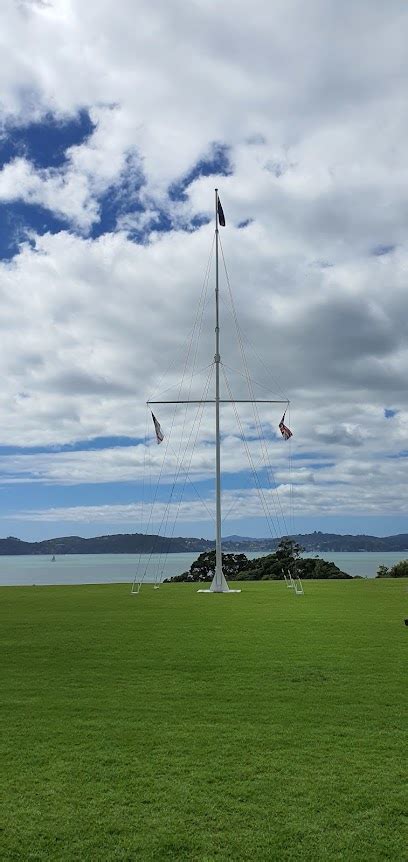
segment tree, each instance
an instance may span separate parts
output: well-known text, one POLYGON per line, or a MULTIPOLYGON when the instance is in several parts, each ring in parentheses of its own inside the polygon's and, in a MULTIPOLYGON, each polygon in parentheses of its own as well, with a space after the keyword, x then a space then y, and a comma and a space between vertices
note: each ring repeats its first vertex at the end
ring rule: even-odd
POLYGON ((279 542, 275 554, 278 560, 287 562, 291 561, 293 562, 299 558, 301 552, 304 550, 299 544, 289 537, 283 537, 279 542))
POLYGON ((390 568, 389 577, 395 578, 399 578, 408 577, 408 560, 402 560, 390 568))
POLYGON ((334 562, 325 561, 317 557, 311 561, 314 565, 310 573, 306 574, 302 571, 304 563, 309 562, 309 561, 303 560, 299 561, 299 574, 301 578, 322 579, 345 579, 352 578, 352 576, 343 572, 336 566, 334 562))
POLYGON ((289 573, 294 577, 298 576, 302 579, 352 579, 351 575, 341 571, 334 563, 323 560, 318 557, 302 559, 300 555, 303 549, 299 544, 289 537, 285 537, 280 540, 275 553, 250 561, 246 570, 240 573, 239 580, 281 580, 289 573))
POLYGON ((387 566, 386 566, 382 564, 378 568, 376 577, 379 578, 386 578, 390 577, 390 572, 387 566))
MULTIPOLYGON (((304 559, 300 558, 301 546, 287 536, 280 540, 275 553, 260 557, 253 560, 248 560, 245 554, 222 553, 222 557, 224 574, 227 580, 281 580, 290 572, 294 578, 298 575, 301 579, 328 579, 351 578, 352 576, 343 572, 332 562, 324 561, 318 557, 304 559)), ((202 552, 192 564, 189 571, 167 580, 173 582, 209 582, 214 575, 216 558, 215 550, 202 552)))
MULTIPOLYGON (((189 571, 182 574, 166 580, 166 582, 207 582, 212 580, 215 572, 216 558, 216 554, 215 549, 201 553, 197 559, 192 564, 189 571)), ((236 580, 239 575, 248 565, 248 560, 245 554, 241 553, 237 554, 229 553, 222 553, 222 561, 223 573, 228 580, 236 580)))
POLYGON ((279 561, 275 553, 258 558, 251 561, 248 561, 246 569, 240 573, 240 580, 278 580, 283 578, 282 571, 282 561, 279 561))
POLYGON ((275 553, 249 561, 247 569, 240 574, 240 579, 247 580, 283 580, 283 573, 290 571, 294 574, 302 548, 299 544, 289 537, 283 537, 279 542, 277 547, 275 553))

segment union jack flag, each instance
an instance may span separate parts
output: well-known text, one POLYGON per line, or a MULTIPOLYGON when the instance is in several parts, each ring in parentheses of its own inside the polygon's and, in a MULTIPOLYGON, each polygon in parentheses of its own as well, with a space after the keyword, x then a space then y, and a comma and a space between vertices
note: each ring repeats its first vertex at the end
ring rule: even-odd
POLYGON ((279 429, 281 433, 283 438, 286 440, 290 439, 293 435, 291 431, 284 423, 285 416, 286 410, 279 424, 279 429))

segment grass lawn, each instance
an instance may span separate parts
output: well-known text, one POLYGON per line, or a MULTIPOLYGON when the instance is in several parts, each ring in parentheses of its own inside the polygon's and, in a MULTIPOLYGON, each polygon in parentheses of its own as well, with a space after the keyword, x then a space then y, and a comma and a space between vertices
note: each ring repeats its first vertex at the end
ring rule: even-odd
POLYGON ((131 596, 129 585, 0 588, 1 648, 0 859, 103 862, 107 860, 194 860, 198 862, 290 860, 393 860, 407 860, 406 786, 407 698, 408 589, 406 580, 354 581, 305 583, 305 597, 296 597, 280 582, 246 583, 241 595, 198 595, 193 585, 164 585, 158 592, 146 585, 138 596, 131 596))

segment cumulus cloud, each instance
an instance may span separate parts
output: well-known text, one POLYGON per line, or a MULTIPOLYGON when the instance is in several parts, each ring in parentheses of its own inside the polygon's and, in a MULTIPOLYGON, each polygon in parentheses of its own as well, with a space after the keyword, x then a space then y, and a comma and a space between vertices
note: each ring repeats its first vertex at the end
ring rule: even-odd
MULTIPOLYGON (((66 221, 67 230, 38 236, 33 231, 12 262, 0 262, 1 325, 0 358, 4 372, 0 403, 1 443, 20 446, 58 445, 101 436, 124 435, 143 440, 146 426, 145 400, 155 393, 178 392, 187 353, 212 239, 212 226, 193 227, 212 215, 214 184, 220 185, 227 224, 222 240, 245 344, 252 373, 259 382, 257 397, 291 398, 296 510, 309 513, 405 511, 406 459, 390 457, 407 449, 406 242, 408 160, 406 154, 407 8, 398 2, 328 3, 275 2, 273 12, 264 0, 234 5, 234 11, 211 2, 140 4, 104 2, 6 2, 0 11, 1 31, 9 35, 3 46, 1 89, 2 134, 50 113, 61 120, 88 109, 94 130, 81 144, 68 148, 60 168, 37 167, 24 155, 6 163, 0 172, 0 201, 39 204, 66 221), (196 167, 218 149, 228 153, 228 175, 207 177, 196 167), (97 240, 88 234, 100 221, 104 194, 118 195, 114 221, 97 240), (385 420, 384 407, 391 404, 398 414, 385 420), (167 219, 167 231, 159 230, 161 217, 167 219), (180 182, 184 194, 171 195, 180 182)), ((16 457, 1 464, 5 481, 19 482, 28 472, 33 482, 68 483, 140 480, 139 449, 16 457)), ((223 361, 235 398, 248 395, 224 277, 222 287, 223 361)), ((199 481, 212 473, 213 418, 205 411, 191 468, 199 481)), ((267 432, 272 439, 270 460, 285 500, 288 483, 287 455, 274 436, 280 416, 278 406, 263 414, 267 432)), ((242 470, 242 451, 232 410, 223 411, 223 464, 228 474, 242 470)), ((206 369, 215 353, 211 282, 204 305, 195 369, 206 369)), ((203 394, 207 371, 184 378, 182 392, 203 394)), ((257 426, 250 410, 241 409, 244 432, 254 438, 257 426)), ((174 444, 177 450, 184 425, 182 414, 174 420, 174 444)), ((162 407, 159 421, 168 428, 173 422, 170 408, 162 407)), ((236 511, 252 512, 245 494, 236 511)))
MULTIPOLYGON (((338 468, 329 467, 323 476, 313 477, 313 472, 286 475, 286 481, 278 485, 277 491, 269 487, 263 487, 261 496, 256 490, 245 487, 225 491, 223 495, 224 517, 228 519, 247 521, 263 518, 265 522, 265 534, 281 535, 294 530, 293 518, 306 513, 318 517, 324 512, 326 516, 341 515, 363 516, 381 514, 385 516, 407 514, 405 479, 401 474, 400 465, 389 462, 380 466, 366 457, 357 471, 354 462, 346 461, 338 468), (378 494, 381 494, 381 510, 378 505, 378 494)), ((16 521, 110 524, 122 523, 142 526, 147 532, 166 523, 168 533, 175 528, 176 523, 215 523, 214 495, 195 495, 189 490, 188 499, 157 500, 152 509, 147 500, 125 505, 121 504, 64 506, 24 510, 14 513, 16 521)))
POLYGON ((147 195, 165 199, 169 184, 186 174, 213 142, 220 141, 230 146, 235 178, 233 198, 250 206, 255 214, 271 206, 271 199, 297 235, 303 230, 307 244, 316 232, 339 251, 356 233, 364 232, 371 246, 390 241, 396 224, 389 206, 389 192, 404 210, 402 187, 406 178, 404 112, 407 61, 404 36, 408 11, 396 0, 385 10, 380 2, 344 3, 339 7, 316 0, 306 8, 298 0, 274 2, 273 16, 267 2, 256 0, 248 17, 245 3, 235 3, 233 17, 229 8, 195 0, 186 11, 184 3, 139 3, 136 12, 130 0, 121 3, 120 15, 112 0, 84 5, 78 2, 18 5, 8 0, 2 5, 2 29, 9 37, 3 47, 2 92, 4 118, 25 122, 49 110, 62 117, 75 113, 79 107, 90 107, 98 126, 92 140, 75 154, 75 169, 107 176, 121 171, 125 154, 136 149, 142 161, 147 195))
POLYGON ((31 163, 23 158, 18 158, 6 165, 0 173, 0 201, 6 203, 21 200, 29 204, 38 204, 85 230, 97 219, 98 211, 96 201, 92 199, 86 178, 83 174, 71 171, 62 172, 56 169, 35 169, 31 163))

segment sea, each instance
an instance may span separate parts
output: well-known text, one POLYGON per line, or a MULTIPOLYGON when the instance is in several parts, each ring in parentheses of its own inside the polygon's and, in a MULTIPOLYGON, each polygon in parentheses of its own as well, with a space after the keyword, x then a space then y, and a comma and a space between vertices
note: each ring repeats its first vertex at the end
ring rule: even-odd
MULTIPOLYGON (((134 582, 155 583, 187 571, 192 563, 197 557, 197 553, 174 553, 167 556, 159 554, 151 555, 145 554, 59 555, 53 560, 51 556, 32 555, 24 556, 0 556, 0 586, 55 585, 115 583, 134 582)), ((335 562, 340 569, 348 574, 374 579, 380 564, 390 567, 401 560, 408 558, 408 553, 377 552, 334 552, 317 554, 320 558, 335 562)), ((266 553, 248 552, 247 557, 251 559, 265 555, 266 553)), ((304 553, 303 557, 315 557, 317 553, 304 553)))

